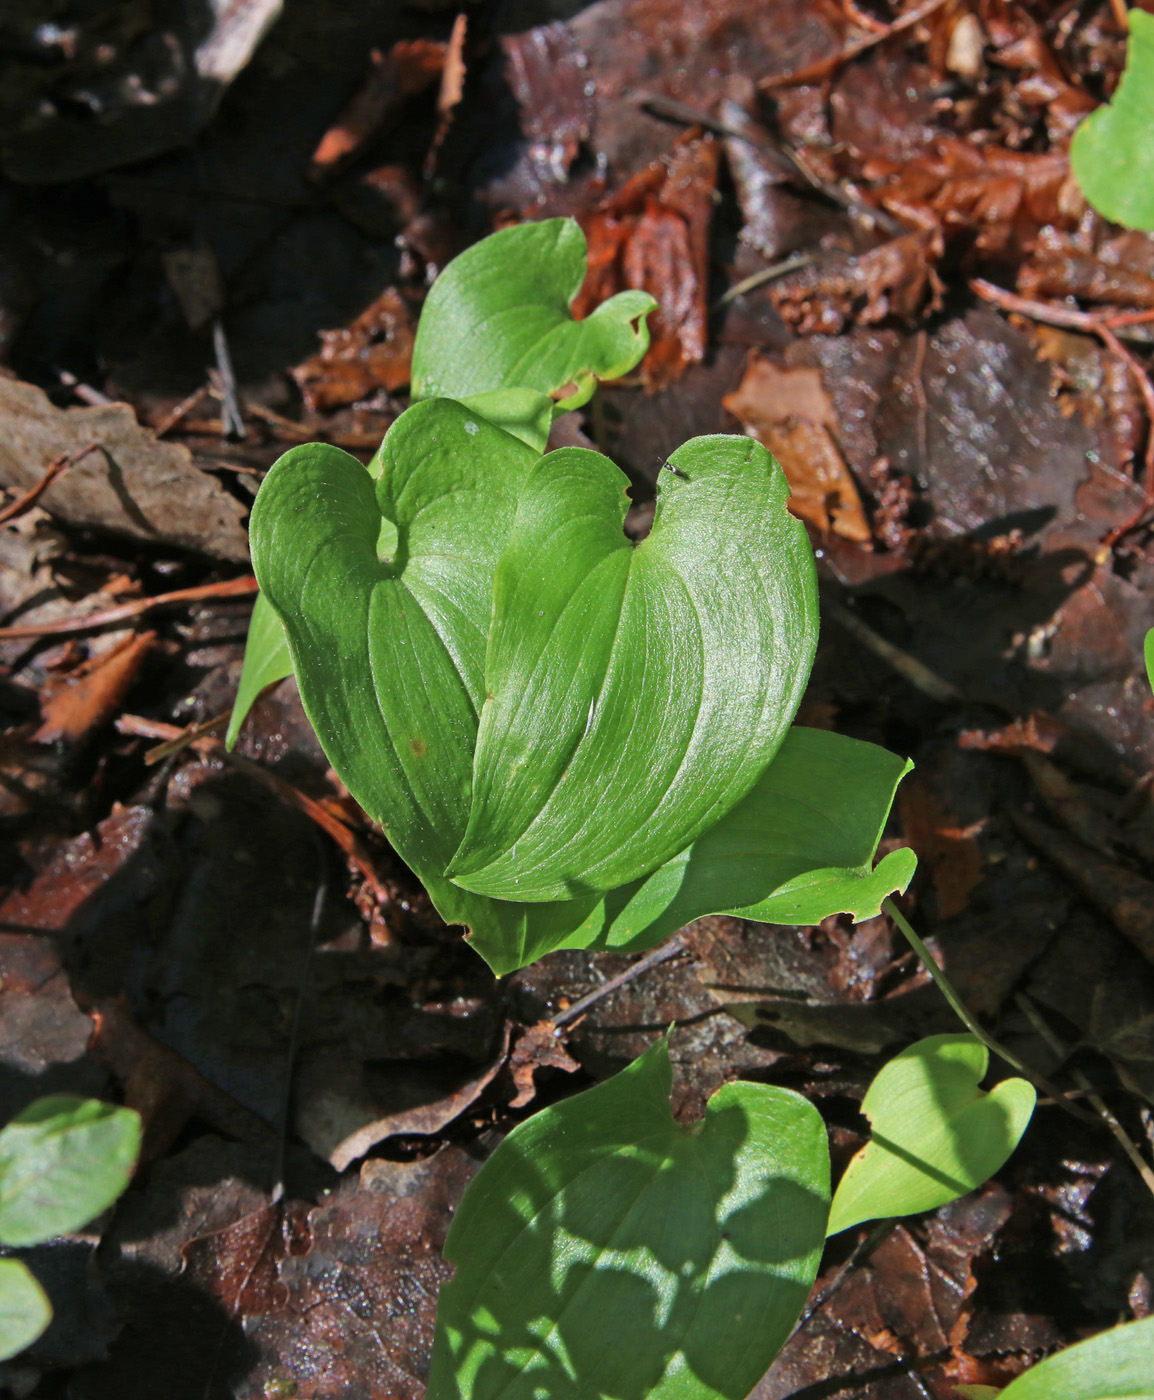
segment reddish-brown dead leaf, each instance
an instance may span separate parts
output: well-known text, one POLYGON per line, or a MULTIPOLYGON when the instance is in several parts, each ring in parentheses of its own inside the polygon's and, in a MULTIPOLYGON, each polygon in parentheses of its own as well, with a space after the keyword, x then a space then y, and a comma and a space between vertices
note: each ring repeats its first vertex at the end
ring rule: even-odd
POLYGON ((933 265, 942 248, 933 232, 899 236, 861 255, 840 254, 799 271, 773 285, 769 296, 782 318, 799 334, 839 333, 851 322, 872 325, 893 316, 908 321, 940 306, 941 285, 933 265))
POLYGON ((391 393, 409 383, 414 334, 408 310, 395 288, 389 288, 346 328, 321 333, 322 349, 291 371, 300 388, 307 408, 313 412, 344 406, 365 398, 382 388, 391 393))
POLYGON ((283 1202, 266 1204, 221 1230, 192 1238, 180 1251, 186 1266, 186 1276, 219 1300, 229 1312, 248 1317, 283 1311, 289 1300, 289 1290, 279 1277, 280 1263, 287 1257, 307 1255, 312 1242, 308 1222, 310 1208, 305 1202, 283 1202))
POLYGON ((374 68, 364 85, 322 138, 311 160, 310 173, 313 178, 321 177, 347 161, 373 138, 380 135, 395 123, 409 98, 425 90, 441 76, 445 62, 446 44, 424 38, 398 41, 385 56, 375 50, 372 56, 374 68))
POLYGON ((822 385, 820 371, 808 368, 782 369, 755 353, 737 390, 723 399, 724 407, 740 421, 744 429, 772 452, 780 462, 791 488, 790 509, 825 534, 832 530, 843 537, 863 544, 870 539, 870 528, 853 478, 833 437, 837 427, 835 411, 822 385))
POLYGON ((981 857, 974 828, 962 828, 942 802, 915 773, 898 790, 898 807, 904 833, 912 847, 918 851, 920 863, 928 867, 938 902, 938 918, 943 919, 959 914, 965 909, 969 894, 981 878, 981 857))
POLYGON ((56 685, 46 700, 42 701, 41 725, 33 736, 34 741, 77 743, 115 716, 156 639, 156 632, 150 631, 128 637, 119 645, 85 662, 56 685))
POLYGON ((570 1057, 557 1037, 552 1021, 544 1020, 525 1030, 518 1038, 509 1059, 509 1067, 518 1092, 510 1104, 510 1108, 520 1108, 532 1101, 537 1092, 534 1077, 537 1070, 545 1067, 559 1069, 569 1073, 577 1071, 581 1066, 570 1057))
POLYGON ((708 238, 717 173, 717 146, 710 137, 691 136, 679 142, 668 156, 639 173, 595 212, 581 220, 589 243, 589 264, 586 280, 573 305, 574 314, 580 318, 608 297, 625 288, 645 289, 655 297, 659 308, 649 316, 650 349, 642 363, 641 376, 650 392, 674 382, 689 364, 703 360, 707 342, 708 238))

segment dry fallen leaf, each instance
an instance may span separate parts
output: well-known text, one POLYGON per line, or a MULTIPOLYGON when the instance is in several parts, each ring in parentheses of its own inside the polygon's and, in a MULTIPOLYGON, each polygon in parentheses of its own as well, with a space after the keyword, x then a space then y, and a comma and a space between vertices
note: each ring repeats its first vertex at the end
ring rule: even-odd
POLYGON ((344 329, 321 332, 322 349, 291 371, 309 412, 321 411, 354 403, 383 388, 390 393, 409 384, 414 335, 408 309, 395 288, 388 288, 363 312, 344 329))
POLYGON ((27 492, 42 479, 47 464, 64 454, 77 452, 91 442, 97 445, 46 490, 39 502, 47 512, 74 525, 102 529, 147 542, 182 548, 234 562, 248 561, 247 538, 241 523, 247 508, 212 477, 196 467, 186 447, 159 441, 152 432, 138 424, 132 409, 124 404, 58 409, 40 389, 23 382, 0 378, 0 416, 6 428, 0 443, 0 485, 27 492))
POLYGON ((740 420, 745 431, 766 446, 780 462, 791 488, 790 509, 824 533, 831 531, 845 538, 862 544, 870 539, 870 530, 856 485, 834 439, 837 423, 834 408, 822 384, 820 371, 806 368, 780 369, 769 360, 753 354, 740 387, 722 401, 727 410, 740 420))
POLYGON ((33 736, 34 741, 46 743, 60 741, 76 743, 113 718, 118 711, 144 660, 154 645, 157 633, 150 631, 140 635, 129 635, 118 645, 84 662, 55 686, 51 694, 42 704, 40 727, 33 736))

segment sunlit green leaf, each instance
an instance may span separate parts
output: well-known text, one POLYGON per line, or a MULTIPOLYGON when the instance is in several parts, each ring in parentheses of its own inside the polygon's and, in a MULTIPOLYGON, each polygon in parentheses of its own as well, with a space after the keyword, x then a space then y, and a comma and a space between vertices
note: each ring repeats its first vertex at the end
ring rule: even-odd
POLYGON ((32 1245, 82 1227, 112 1203, 126 1187, 140 1148, 140 1117, 132 1110, 74 1096, 60 1095, 38 1099, 0 1131, 0 1243, 14 1247, 32 1245))
MULTIPOLYGON (((828 732, 794 727, 750 794, 690 847, 645 878, 578 906, 588 912, 568 931, 554 915, 518 926, 506 922, 474 928, 473 945, 499 975, 510 972, 559 947, 598 947, 640 951, 704 914, 729 913, 766 922, 811 924, 841 911, 860 919, 878 915, 882 898, 907 887, 916 865, 915 853, 905 848, 890 853, 875 868, 874 855, 899 781, 911 765, 877 746, 828 732)), ((506 906, 559 912, 568 906, 506 906)))
POLYGON ((462 397, 459 401, 472 411, 521 440, 538 452, 544 452, 554 414, 554 405, 547 395, 526 388, 501 388, 462 397))
POLYGON ((38 1282, 22 1261, 0 1257, 0 1361, 6 1360, 32 1344, 46 1329, 52 1318, 52 1309, 49 1300, 38 1282))
POLYGON ((1146 633, 1144 645, 1144 657, 1149 685, 1154 689, 1154 628, 1146 633))
POLYGON ((444 1251, 458 1269, 440 1299, 428 1400, 578 1400, 607 1395, 619 1400, 743 1400, 787 1338, 816 1275, 823 1240, 828 1192, 828 1154, 822 1121, 811 1104, 788 1090, 747 1083, 727 1084, 710 1100, 702 1123, 677 1125, 668 1108, 671 1077, 667 1048, 662 1041, 621 1075, 529 1118, 504 1140, 470 1186, 455 1217, 444 1251))
POLYGON ((1154 1400, 1154 1316, 1122 1325, 1071 1346, 1032 1367, 1000 1392, 984 1387, 957 1387, 961 1393, 979 1400, 979 1393, 998 1396, 1000 1400, 1154 1400))
POLYGON ((454 258, 436 280, 422 309, 412 361, 412 392, 414 400, 440 396, 458 399, 490 390, 520 388, 554 396, 573 385, 556 407, 573 408, 589 400, 598 379, 618 378, 636 365, 649 346, 645 317, 657 304, 646 292, 626 291, 614 296, 581 321, 574 320, 569 308, 583 281, 586 268, 586 240, 579 226, 567 218, 518 225, 495 233, 454 258))
POLYGON ((651 534, 638 546, 623 536, 627 479, 607 458, 585 449, 564 449, 542 457, 526 479, 505 552, 498 563, 468 830, 446 874, 461 886, 492 897, 532 901, 562 899, 611 889, 647 873, 696 839, 750 791, 783 739, 804 689, 816 644, 817 608, 812 554, 801 523, 786 510, 788 488, 779 465, 749 437, 694 438, 669 458, 676 470, 663 481, 651 534))
POLYGON ((1022 1079, 1004 1080, 987 1094, 978 1087, 988 1067, 988 1052, 977 1038, 966 1033, 925 1038, 893 1058, 877 1075, 863 1099, 862 1109, 873 1125, 870 1142, 853 1158, 835 1193, 828 1226, 830 1235, 866 1220, 915 1213, 936 1208, 976 1188, 1002 1166, 1016 1146, 1031 1118, 1036 1098, 1034 1087, 1022 1079))
POLYGON ((236 698, 226 734, 226 746, 230 751, 235 744, 244 720, 261 692, 267 687, 292 674, 292 663, 282 624, 263 593, 257 593, 246 642, 242 671, 236 698))
POLYGON ((1134 6, 1128 12, 1130 25, 1126 69, 1111 102, 1084 119, 1074 134, 1070 155, 1073 172, 1089 203, 1108 218, 1132 228, 1154 231, 1154 16, 1134 6))

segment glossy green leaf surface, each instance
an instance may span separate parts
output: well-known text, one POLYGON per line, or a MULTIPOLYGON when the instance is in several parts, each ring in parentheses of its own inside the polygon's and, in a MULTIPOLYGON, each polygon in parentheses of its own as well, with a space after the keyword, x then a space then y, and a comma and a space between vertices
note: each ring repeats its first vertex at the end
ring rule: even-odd
POLYGON ((0 1257, 0 1361, 4 1361, 30 1346, 46 1329, 52 1318, 52 1309, 46 1294, 33 1275, 21 1261, 0 1257))
POLYGON ((226 734, 226 747, 230 750, 234 747, 244 720, 262 691, 269 686, 293 673, 292 662, 282 624, 264 594, 258 592, 250 622, 238 691, 226 734))
POLYGON ((862 1109, 872 1124, 871 1141, 853 1158, 835 1193, 827 1229, 831 1235, 866 1220, 915 1213, 936 1208, 978 1187, 1005 1163, 1030 1122, 1036 1099, 1035 1088, 1023 1079, 1004 1080, 987 1094, 978 1087, 988 1068, 988 1051, 974 1036, 966 1034, 930 1036, 903 1051, 880 1070, 863 1099, 862 1109))
POLYGON ((553 401, 546 395, 527 388, 507 387, 461 397, 459 401, 472 411, 524 442, 536 452, 544 453, 554 415, 553 401))
POLYGON ((471 1184, 455 1217, 445 1248, 457 1274, 441 1293, 428 1400, 580 1400, 601 1396, 622 1400, 743 1400, 785 1341, 813 1282, 821 1253, 828 1197, 828 1153, 822 1119, 808 1102, 788 1090, 747 1083, 728 1084, 712 1097, 700 1124, 677 1125, 669 1110, 671 1075, 666 1044, 661 1042, 615 1078, 539 1113, 510 1133, 471 1184))
POLYGON ((498 565, 468 829, 446 875, 464 888, 496 898, 536 901, 572 898, 616 888, 664 863, 713 825, 751 790, 785 736, 808 677, 816 643, 817 607, 812 554, 801 523, 787 511, 785 475, 764 447, 745 436, 696 438, 672 455, 649 538, 634 546, 621 532, 628 501, 625 475, 600 453, 566 448, 541 458, 526 480, 505 551, 498 565))
POLYGON ((250 529, 254 569, 262 589, 282 619, 306 711, 332 764, 358 802, 384 829, 399 853, 421 878, 440 876, 460 841, 468 814, 475 730, 484 692, 484 664, 494 568, 506 538, 522 483, 538 457, 528 446, 453 401, 416 404, 391 426, 378 457, 382 472, 377 480, 352 456, 322 443, 292 449, 271 468, 254 505, 250 529))
POLYGON ((840 911, 859 919, 878 915, 882 899, 907 887, 917 865, 913 850, 893 850, 875 868, 874 855, 899 782, 911 765, 878 746, 826 731, 793 727, 750 794, 685 851, 643 879, 577 906, 500 906, 541 911, 536 921, 475 930, 472 944, 500 976, 560 947, 597 947, 639 952, 704 914, 729 913, 766 922, 811 924, 840 911), (546 913, 574 907, 587 910, 584 920, 567 931, 546 913))
MULTIPOLYGON (((998 1393, 1000 1400, 1154 1400, 1154 1316, 1124 1324, 1066 1348, 1035 1365, 998 1393)), ((958 1388, 964 1395, 978 1387, 963 1387, 958 1388)))
POLYGON ((1073 136, 1070 155, 1073 172, 1089 203, 1108 218, 1135 229, 1154 230, 1154 16, 1135 7, 1129 10, 1130 31, 1125 72, 1111 102, 1084 119, 1073 136))
POLYGON ((589 400, 598 379, 618 378, 639 363, 650 343, 645 319, 656 303, 646 292, 626 291, 613 297, 580 322, 573 318, 569 306, 585 279, 587 242, 578 224, 566 218, 517 225, 495 233, 454 258, 436 280, 426 300, 417 331, 412 362, 412 393, 414 400, 440 396, 457 399, 492 390, 518 388, 553 396, 572 385, 557 408, 574 408, 589 400))
POLYGON ((74 1096, 60 1095, 39 1099, 19 1114, 0 1132, 0 1243, 14 1247, 32 1245, 82 1227, 116 1200, 127 1184, 140 1149, 140 1116, 132 1110, 74 1096))

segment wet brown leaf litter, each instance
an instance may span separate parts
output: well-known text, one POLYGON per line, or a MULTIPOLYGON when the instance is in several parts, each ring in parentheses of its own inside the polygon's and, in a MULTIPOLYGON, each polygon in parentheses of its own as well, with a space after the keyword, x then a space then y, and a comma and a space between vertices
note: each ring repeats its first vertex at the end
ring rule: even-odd
MULTIPOLYGON (((368 457, 406 402, 413 332, 429 283, 454 254, 496 226, 565 213, 581 221, 591 253, 577 314, 627 286, 656 297, 652 349, 636 374, 556 424, 552 443, 597 445, 632 478, 631 533, 648 529, 660 464, 693 434, 745 431, 779 456, 818 555, 825 627, 801 722, 873 740, 916 760, 881 851, 911 843, 921 858, 908 906, 970 1007, 1024 1059, 1075 1095, 1097 1094, 1148 1158, 1154 1136, 1154 716, 1140 646, 1154 618, 1153 236, 1117 229, 1088 210, 1068 169, 1070 133, 1116 86, 1125 47, 1116 4, 994 1, 494 0, 449 4, 57 5, 33 0, 0 18, 0 823, 0 1105, 4 1119, 46 1091, 102 1096, 138 1107, 146 1122, 144 1160, 121 1204, 86 1231, 33 1251, 57 1320, 33 1350, 0 1368, 0 1388, 15 1396, 421 1400, 449 1219, 475 1169, 523 1115, 619 1070, 671 1026, 675 1112, 691 1119, 718 1085, 739 1076, 801 1089, 826 1117, 837 1172, 865 1140, 860 1096, 887 1054, 953 1019, 886 917, 796 929, 703 918, 658 960, 562 951, 497 984, 329 771, 289 679, 264 694, 229 756, 219 731, 234 696, 252 595, 244 522, 261 475, 289 444, 322 439, 368 457)), ((1154 1307, 1154 1203, 1115 1139, 1043 1104, 1019 1150, 992 1183, 938 1212, 830 1243, 817 1290, 838 1279, 754 1392, 759 1400, 951 1400, 955 1384, 1002 1385, 1048 1351, 1154 1307)))

